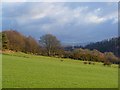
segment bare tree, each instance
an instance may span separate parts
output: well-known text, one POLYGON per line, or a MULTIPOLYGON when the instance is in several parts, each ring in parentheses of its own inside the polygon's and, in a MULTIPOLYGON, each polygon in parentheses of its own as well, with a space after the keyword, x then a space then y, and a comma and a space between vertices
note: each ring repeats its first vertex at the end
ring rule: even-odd
POLYGON ((56 55, 59 50, 61 46, 60 41, 54 36, 50 34, 45 34, 47 35, 42 35, 44 36, 40 37, 40 44, 41 44, 43 48, 45 48, 47 55, 50 56, 56 55))

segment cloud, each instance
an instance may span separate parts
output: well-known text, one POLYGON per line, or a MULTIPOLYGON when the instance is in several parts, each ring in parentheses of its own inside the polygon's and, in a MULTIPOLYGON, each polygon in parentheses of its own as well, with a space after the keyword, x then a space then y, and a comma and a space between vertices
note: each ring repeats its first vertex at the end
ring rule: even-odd
POLYGON ((2 2, 26 2, 28 0, 2 0, 2 2))
MULTIPOLYGON (((105 27, 106 29, 108 24, 108 26, 116 25, 118 20, 116 19, 118 18, 117 14, 117 10, 111 10, 111 8, 106 5, 97 3, 95 6, 95 4, 90 5, 91 3, 84 4, 82 3, 65 3, 61 2, 61 3, 50 2, 48 3, 42 2, 40 3, 7 3, 3 4, 3 18, 4 28, 8 27, 8 26, 12 28, 19 29, 24 32, 31 32, 32 36, 34 32, 43 33, 53 33, 57 35, 57 36, 61 38, 65 37, 68 39, 67 37, 72 37, 68 40, 74 40, 76 39, 78 42, 79 37, 83 39, 87 37, 92 37, 88 35, 90 34, 93 35, 90 32, 94 31, 94 27, 96 30, 94 33, 96 32, 97 34, 97 29, 99 29, 101 26, 102 28, 104 24, 106 25, 105 27), (100 27, 98 28, 97 28, 95 27, 100 27), (109 25, 108 23, 109 21, 109 25), (62 37, 61 35, 62 33, 62 37)), ((95 39, 94 35, 91 40, 95 39)), ((33 36, 37 37, 36 35, 33 36)), ((105 34, 107 32, 106 30, 105 34)))
MULTIPOLYGON (((46 26, 47 28, 48 26, 51 27, 58 25, 56 24, 60 25, 64 25, 68 24, 73 23, 76 25, 83 24, 81 25, 85 24, 84 25, 88 24, 92 25, 90 24, 99 24, 103 23, 108 20, 111 19, 115 23, 117 19, 116 18, 115 14, 111 14, 114 16, 105 15, 107 16, 100 16, 99 13, 101 12, 101 8, 93 9, 95 10, 90 10, 88 6, 79 6, 76 8, 72 8, 65 5, 67 4, 62 3, 58 4, 60 3, 37 3, 29 4, 25 3, 21 4, 21 5, 19 4, 14 6, 16 6, 17 9, 14 9, 15 7, 11 7, 10 11, 8 11, 9 13, 7 17, 5 18, 12 18, 16 19, 16 20, 20 25, 24 24, 23 25, 36 20, 40 20, 44 18, 52 18, 50 19, 54 21, 54 22, 49 24, 46 22, 47 23, 46 26), (21 6, 23 6, 23 4, 25 5, 24 6, 24 8, 21 8, 21 6), (11 17, 10 14, 11 15, 13 15, 11 17), (15 14, 11 14, 12 13, 13 13, 15 14), (51 25, 53 26, 49 26, 51 25), (25 9, 26 8, 28 9, 25 9), (21 10, 22 9, 24 10, 21 10), (15 16, 13 17, 12 17, 13 16, 15 16)), ((9 8, 9 7, 10 6, 6 7, 9 8)), ((6 14, 7 13, 3 14, 6 15, 6 14)), ((42 26, 45 27, 45 26, 46 25, 42 26)))
POLYGON ((114 24, 118 23, 118 11, 114 12, 113 12, 105 16, 107 20, 112 20, 112 24, 114 24))
POLYGON ((81 0, 2 0, 2 2, 119 2, 119 0, 83 0, 85 1, 81 0))
POLYGON ((2 4, 0 2, 0 32, 2 29, 2 4))
POLYGON ((86 23, 90 23, 99 24, 104 22, 105 20, 105 18, 96 16, 94 15, 89 15, 86 19, 86 23))

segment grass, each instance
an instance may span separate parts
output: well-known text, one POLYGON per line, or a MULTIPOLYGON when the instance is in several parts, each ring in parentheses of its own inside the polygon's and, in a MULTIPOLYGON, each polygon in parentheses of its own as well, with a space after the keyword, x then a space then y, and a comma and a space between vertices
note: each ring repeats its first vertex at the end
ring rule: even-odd
POLYGON ((81 61, 66 59, 62 59, 63 61, 62 63, 60 58, 47 57, 43 56, 35 56, 22 53, 14 53, 12 54, 3 54, 3 62, 2 60, 3 65, 3 69, 2 84, 3 88, 117 88, 118 86, 118 69, 116 65, 112 65, 112 67, 103 66, 101 63, 97 63, 94 65, 86 65, 81 61))
POLYGON ((0 90, 2 89, 2 54, 0 54, 0 90))

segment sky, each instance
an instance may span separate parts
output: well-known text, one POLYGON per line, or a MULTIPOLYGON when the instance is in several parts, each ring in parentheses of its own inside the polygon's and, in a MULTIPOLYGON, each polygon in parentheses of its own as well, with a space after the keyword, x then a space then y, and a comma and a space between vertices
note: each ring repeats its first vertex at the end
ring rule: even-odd
POLYGON ((115 37, 118 35, 118 3, 116 2, 5 2, 3 3, 2 4, 2 16, 2 26, 2 30, 7 30, 11 29, 16 30, 28 36, 29 35, 33 36, 36 40, 40 40, 38 39, 43 35, 48 34, 52 34, 56 36, 61 42, 66 43, 82 43, 95 42, 110 38, 115 37))

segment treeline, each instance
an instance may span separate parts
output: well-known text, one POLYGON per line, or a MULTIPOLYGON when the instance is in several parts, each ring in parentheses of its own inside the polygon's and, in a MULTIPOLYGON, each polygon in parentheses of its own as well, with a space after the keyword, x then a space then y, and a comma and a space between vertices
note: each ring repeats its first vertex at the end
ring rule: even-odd
MULTIPOLYGON (((97 50, 98 47, 96 46, 93 48, 89 45, 85 47, 90 49, 86 49, 78 48, 78 47, 72 50, 67 50, 63 48, 60 42, 57 38, 57 37, 54 36, 50 34, 42 35, 44 36, 40 37, 39 41, 36 41, 33 37, 29 36, 27 37, 23 35, 16 31, 10 30, 7 31, 4 31, 0 33, 1 36, 2 34, 2 49, 4 50, 8 49, 14 51, 18 51, 27 53, 38 54, 36 55, 50 56, 64 58, 70 58, 76 60, 80 60, 94 62, 103 62, 105 64, 119 64, 119 59, 111 52, 106 50, 102 49, 102 45, 101 48, 102 50, 104 50, 104 52, 97 50)), ((110 48, 109 45, 108 47, 110 48)), ((93 45, 92 43, 91 45, 93 45)), ((104 45, 103 47, 104 49, 104 45)), ((112 45, 111 47, 113 47, 112 45)))
POLYGON ((43 35, 42 38, 41 36, 39 41, 37 41, 31 36, 29 36, 27 37, 18 32, 14 30, 7 30, 0 33, 0 34, 2 38, 2 48, 0 49, 6 50, 6 49, 14 51, 18 52, 16 51, 18 51, 26 53, 30 53, 39 55, 50 56, 57 56, 62 57, 63 55, 64 50, 63 49, 61 46, 59 39, 58 41, 56 37, 50 34, 43 35))
POLYGON ((23 35, 16 31, 10 30, 8 31, 4 31, 1 33, 2 37, 2 47, 3 51, 5 49, 7 49, 15 51, 19 51, 27 53, 32 53, 37 54, 35 53, 39 54, 40 52, 40 48, 39 44, 33 37, 29 36, 27 37, 23 35))
POLYGON ((69 51, 65 52, 64 57, 65 58, 69 58, 77 60, 89 61, 96 62, 101 62, 105 64, 110 64, 108 65, 113 64, 119 64, 119 60, 112 52, 108 52, 102 53, 97 50, 93 49, 95 50, 84 49, 80 48, 81 49, 76 49, 72 51, 69 51))
POLYGON ((120 37, 118 38, 113 38, 104 40, 99 42, 93 43, 91 43, 85 46, 84 48, 92 50, 95 49, 99 51, 104 53, 105 52, 113 52, 116 56, 120 57, 120 37))

